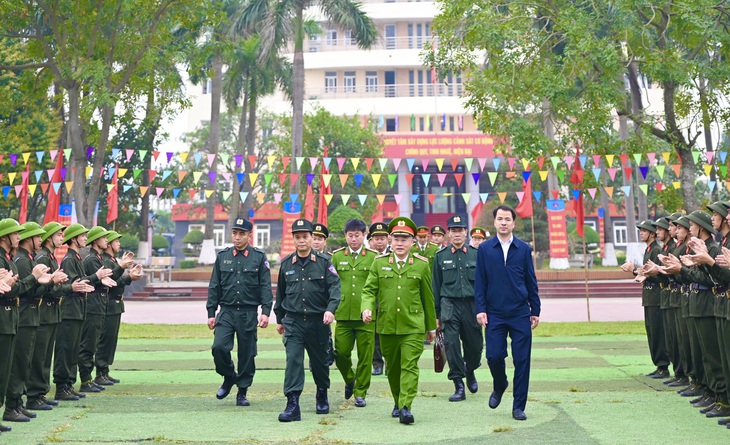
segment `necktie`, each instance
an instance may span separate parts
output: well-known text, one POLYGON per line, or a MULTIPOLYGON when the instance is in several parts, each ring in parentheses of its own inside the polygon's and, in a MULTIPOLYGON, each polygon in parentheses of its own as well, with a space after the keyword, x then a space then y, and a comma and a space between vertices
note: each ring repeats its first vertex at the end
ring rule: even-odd
POLYGON ((405 262, 406 261, 399 261, 397 262, 399 270, 404 266, 405 262))

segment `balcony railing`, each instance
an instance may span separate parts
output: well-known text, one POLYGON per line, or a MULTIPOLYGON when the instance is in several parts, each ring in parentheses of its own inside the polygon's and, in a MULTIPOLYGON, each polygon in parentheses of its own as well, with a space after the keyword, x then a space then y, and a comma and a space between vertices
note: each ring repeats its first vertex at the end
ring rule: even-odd
POLYGON ((327 86, 320 88, 307 88, 305 92, 305 99, 310 100, 351 99, 358 98, 431 97, 457 97, 461 95, 463 91, 463 86, 459 83, 448 85, 441 83, 435 84, 389 84, 345 86, 327 86))
MULTIPOLYGON (((413 36, 385 37, 381 36, 369 50, 404 50, 409 49, 418 50, 422 50, 426 43, 430 43, 434 40, 434 36, 413 36)), ((354 38, 349 38, 339 37, 341 33, 338 33, 338 39, 330 39, 323 36, 316 40, 309 39, 305 39, 303 50, 305 53, 310 52, 325 52, 348 51, 355 51, 359 49, 354 38)), ((288 46, 288 52, 293 52, 293 43, 288 46)))

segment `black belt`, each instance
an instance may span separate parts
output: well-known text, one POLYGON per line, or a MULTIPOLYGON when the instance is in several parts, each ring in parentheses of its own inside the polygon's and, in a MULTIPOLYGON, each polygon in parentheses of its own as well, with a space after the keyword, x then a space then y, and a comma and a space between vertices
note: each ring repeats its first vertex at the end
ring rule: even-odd
POLYGON ((679 283, 673 282, 669 284, 669 288, 673 290, 680 289, 681 285, 679 283))
POLYGON ((711 288, 705 285, 695 283, 691 283, 690 285, 690 289, 694 291, 703 291, 710 290, 711 288))
POLYGON ((290 313, 286 312, 285 317, 307 322, 314 321, 322 321, 324 313, 301 314, 299 313, 290 313))
POLYGON ((258 310, 258 306, 252 305, 221 305, 221 309, 240 311, 256 311, 258 310))
POLYGON ((712 288, 713 294, 714 294, 719 297, 723 297, 728 290, 728 287, 726 286, 715 286, 712 288))
POLYGON ((0 298, 0 306, 3 306, 7 308, 7 307, 14 306, 18 307, 20 303, 20 299, 17 297, 13 298, 0 298))

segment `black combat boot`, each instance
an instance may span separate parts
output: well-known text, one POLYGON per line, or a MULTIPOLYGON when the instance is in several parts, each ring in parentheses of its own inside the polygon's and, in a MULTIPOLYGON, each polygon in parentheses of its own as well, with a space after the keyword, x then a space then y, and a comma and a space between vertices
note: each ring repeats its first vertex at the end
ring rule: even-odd
POLYGON ((474 370, 471 370, 467 369, 466 374, 466 385, 468 389, 471 393, 476 393, 478 390, 478 383, 475 375, 474 370))
POLYGON ((236 405, 239 406, 250 406, 250 402, 247 399, 247 388, 239 388, 238 391, 236 398, 236 405))
POLYGON ((462 401, 465 400, 465 388, 463 380, 460 378, 456 378, 458 379, 453 379, 455 390, 454 394, 449 397, 449 401, 452 402, 462 401))
POLYGON ((329 406, 327 392, 327 388, 317 388, 316 397, 316 414, 329 414, 329 406))
POLYGON ((300 421, 301 417, 299 403, 300 392, 293 392, 286 395, 287 399, 287 404, 285 410, 279 415, 278 420, 281 422, 285 422, 300 421))

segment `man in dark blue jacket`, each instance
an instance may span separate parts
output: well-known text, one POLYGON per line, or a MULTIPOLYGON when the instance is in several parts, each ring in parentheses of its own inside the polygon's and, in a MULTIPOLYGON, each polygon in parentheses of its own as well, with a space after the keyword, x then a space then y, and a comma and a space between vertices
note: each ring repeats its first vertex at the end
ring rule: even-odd
POLYGON ((486 349, 486 356, 493 379, 493 390, 489 400, 489 407, 495 409, 500 404, 502 396, 508 386, 508 382, 505 369, 505 359, 507 355, 507 334, 511 339, 514 368, 514 398, 512 415, 515 420, 526 420, 525 409, 529 384, 530 360, 532 340, 532 330, 538 326, 540 311, 540 302, 530 246, 517 238, 512 234, 515 224, 516 212, 508 206, 498 206, 493 213, 497 235, 481 244, 478 249, 475 282, 474 286, 477 317, 478 322, 485 327, 486 349))

